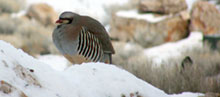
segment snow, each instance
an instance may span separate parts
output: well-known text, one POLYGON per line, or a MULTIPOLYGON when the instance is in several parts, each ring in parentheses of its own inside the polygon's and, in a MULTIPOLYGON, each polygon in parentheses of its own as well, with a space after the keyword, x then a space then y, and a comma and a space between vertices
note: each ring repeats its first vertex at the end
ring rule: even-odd
POLYGON ((189 13, 190 12, 194 3, 199 0, 186 0, 186 1, 188 8, 189 13))
POLYGON ((220 9, 220 5, 218 4, 218 0, 209 0, 208 2, 217 6, 216 7, 219 11, 220 9))
MULTIPOLYGON (((157 88, 139 79, 133 75, 128 72, 113 65, 101 63, 84 63, 80 65, 73 65, 66 69, 62 71, 58 71, 52 68, 46 64, 39 61, 25 53, 22 50, 14 48, 13 46, 1 40, 0 41, 0 80, 8 83, 13 87, 12 92, 7 95, 0 89, 0 96, 3 97, 18 97, 22 93, 29 97, 120 97, 123 95, 130 97, 130 95, 135 95, 132 97, 137 97, 138 95, 142 97, 197 97, 203 94, 195 93, 185 93, 176 95, 169 95, 165 93, 157 88)), ((53 64, 57 62, 61 64, 63 61, 56 60, 57 59, 60 57, 55 56, 55 58, 51 58, 52 56, 43 56, 46 58, 40 58, 40 60, 44 60, 46 63, 45 59, 54 59, 57 61, 53 62, 47 62, 53 64)), ((2 83, 1 81, 0 86, 1 87, 2 83)))
POLYGON ((202 42, 203 36, 201 32, 191 32, 190 36, 187 38, 176 42, 166 43, 159 46, 154 47, 150 48, 144 50, 144 54, 149 58, 151 59, 153 63, 151 64, 155 64, 155 66, 161 65, 163 63, 161 62, 166 62, 167 59, 172 58, 176 58, 182 56, 184 52, 197 48, 197 49, 202 48, 202 42))
POLYGON ((170 97, 201 97, 205 95, 200 93, 195 93, 185 92, 181 94, 174 94, 170 97))
POLYGON ((171 16, 168 15, 158 16, 153 16, 155 15, 150 13, 144 14, 137 13, 139 12, 136 10, 127 10, 129 11, 125 10, 121 10, 123 11, 119 11, 115 14, 118 16, 128 18, 140 19, 145 20, 152 23, 156 23, 161 21, 171 16))
POLYGON ((37 59, 42 62, 47 64, 53 68, 53 69, 58 71, 62 71, 69 67, 68 63, 69 65, 70 64, 65 57, 58 55, 44 55, 42 56, 38 56, 37 59))
POLYGON ((109 11, 112 5, 123 5, 129 2, 129 0, 52 0, 54 1, 48 0, 27 0, 27 5, 30 6, 31 4, 38 3, 45 3, 53 7, 56 11, 60 13, 64 11, 71 11, 76 12, 80 14, 87 15, 91 16, 97 19, 103 23, 105 23, 104 24, 108 22, 108 18, 110 17, 111 13, 109 11))
MULTIPOLYGON (((4 81, 15 87, 20 90, 29 97, 121 97, 121 95, 125 95, 127 97, 132 94, 137 94, 143 97, 170 97, 166 93, 139 79, 133 75, 126 71, 116 67, 117 66, 101 63, 86 63, 79 65, 73 65, 63 71, 59 71, 55 70, 46 64, 39 61, 25 53, 21 50, 15 48, 9 44, 4 42, 0 40, 0 81, 4 81)), ((1 92, 0 88, 0 96, 5 96, 5 93, 1 92)), ((10 96, 11 94, 8 95, 8 97, 17 97, 20 95, 14 96, 10 96)))

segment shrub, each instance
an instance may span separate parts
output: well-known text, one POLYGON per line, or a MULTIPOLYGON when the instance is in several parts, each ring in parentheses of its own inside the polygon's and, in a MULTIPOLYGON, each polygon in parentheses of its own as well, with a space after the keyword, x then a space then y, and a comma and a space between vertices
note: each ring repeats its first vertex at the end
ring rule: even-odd
POLYGON ((179 60, 175 58, 175 60, 171 58, 167 60, 166 64, 165 62, 157 66, 153 65, 152 66, 152 61, 150 60, 145 56, 135 56, 131 58, 127 61, 126 65, 121 65, 123 68, 134 74, 138 77, 142 79, 163 90, 168 93, 178 93, 186 91, 197 92, 204 92, 202 93, 211 92, 220 92, 220 54, 218 51, 214 51, 210 50, 208 46, 206 44, 203 50, 196 50, 188 52, 186 52, 184 56, 190 56, 194 64, 186 66, 182 69, 181 62, 183 59, 180 58, 179 60))

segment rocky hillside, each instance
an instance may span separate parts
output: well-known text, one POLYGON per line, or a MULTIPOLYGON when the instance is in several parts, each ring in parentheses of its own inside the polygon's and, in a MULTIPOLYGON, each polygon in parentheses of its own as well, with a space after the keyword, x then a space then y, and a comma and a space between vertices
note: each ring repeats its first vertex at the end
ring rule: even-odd
POLYGON ((49 0, 0 0, 0 39, 8 42, 17 48, 21 49, 34 57, 38 56, 55 54, 60 55, 52 42, 52 38, 51 35, 56 25, 54 23, 62 11, 73 11, 84 15, 88 15, 100 21, 107 29, 112 40, 116 53, 113 57, 113 64, 128 71, 168 93, 178 93, 186 91, 209 93, 214 93, 213 95, 220 92, 219 76, 220 66, 219 54, 220 48, 220 21, 219 0, 96 0, 59 0, 52 2, 49 0), (189 73, 181 73, 183 69, 182 65, 183 61, 188 55, 193 61, 191 68, 195 68, 183 72, 191 72, 189 73))

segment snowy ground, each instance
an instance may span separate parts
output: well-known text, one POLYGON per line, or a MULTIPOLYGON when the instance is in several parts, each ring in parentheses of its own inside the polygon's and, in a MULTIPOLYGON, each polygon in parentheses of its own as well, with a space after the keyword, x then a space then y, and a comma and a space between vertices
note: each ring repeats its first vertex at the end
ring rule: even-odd
POLYGON ((203 45, 202 41, 203 37, 202 33, 200 32, 191 32, 190 36, 188 38, 175 42, 166 43, 161 45, 146 49, 145 49, 144 53, 147 57, 151 59, 153 64, 157 65, 161 65, 163 63, 161 62, 166 62, 167 59, 172 58, 180 58, 183 54, 184 56, 184 53, 188 51, 192 51, 194 49, 201 49, 203 45))
POLYGON ((65 57, 58 55, 42 55, 44 56, 39 56, 36 58, 40 61, 49 65, 54 69, 58 71, 63 71, 69 67, 71 65, 65 57))
MULTIPOLYGON (((101 63, 90 63, 79 65, 73 65, 65 69, 59 71, 54 69, 45 63, 39 61, 28 55, 21 50, 15 48, 9 44, 4 42, 0 40, 0 92, 0 97, 19 97, 19 95, 25 95, 29 97, 121 97, 123 94, 127 97, 136 97, 139 95, 143 97, 197 97, 203 94, 193 93, 185 93, 177 95, 169 95, 149 84, 139 79, 133 75, 124 70, 120 69, 115 66, 101 63)), ((54 58, 48 57, 52 60, 54 58)), ((62 62, 59 63, 62 64, 62 62)))
POLYGON ((124 11, 118 11, 116 14, 116 15, 121 17, 132 18, 145 20, 152 23, 156 23, 161 21, 169 17, 169 15, 159 16, 155 17, 157 16, 153 16, 155 15, 151 13, 145 14, 140 14, 139 15, 138 10, 131 10, 127 11, 128 10, 124 11))

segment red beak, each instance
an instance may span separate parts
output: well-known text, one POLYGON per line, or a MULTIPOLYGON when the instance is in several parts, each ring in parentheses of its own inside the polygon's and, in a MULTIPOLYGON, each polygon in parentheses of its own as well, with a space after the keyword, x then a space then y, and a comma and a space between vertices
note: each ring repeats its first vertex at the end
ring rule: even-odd
POLYGON ((60 19, 55 22, 57 23, 62 23, 62 19, 61 21, 60 19))

